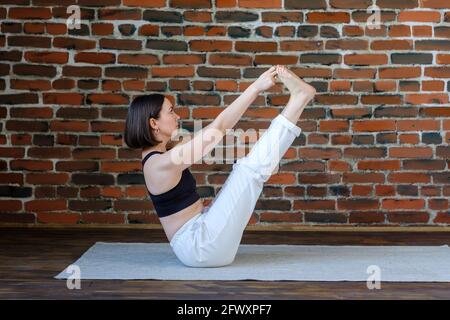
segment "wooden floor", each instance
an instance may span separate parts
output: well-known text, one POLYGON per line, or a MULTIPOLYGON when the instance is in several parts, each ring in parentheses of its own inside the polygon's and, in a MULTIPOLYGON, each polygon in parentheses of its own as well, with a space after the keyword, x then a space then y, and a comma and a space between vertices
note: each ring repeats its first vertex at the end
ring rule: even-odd
MULTIPOLYGON (((274 282, 252 281, 156 281, 81 280, 81 290, 71 290, 67 289, 65 280, 56 280, 52 278, 77 259, 91 246, 97 241, 118 242, 168 242, 161 230, 141 229, 67 229, 13 228, 0 228, 0 299, 188 299, 238 299, 242 300, 255 299, 432 299, 450 299, 450 283, 401 283, 383 282, 381 290, 368 290, 365 282, 308 282, 288 281, 274 282)), ((293 231, 285 232, 249 231, 244 234, 242 243, 253 244, 355 245, 437 245, 450 244, 450 232, 430 232, 426 233, 398 232, 379 232, 375 233, 361 232, 303 232, 293 231)))

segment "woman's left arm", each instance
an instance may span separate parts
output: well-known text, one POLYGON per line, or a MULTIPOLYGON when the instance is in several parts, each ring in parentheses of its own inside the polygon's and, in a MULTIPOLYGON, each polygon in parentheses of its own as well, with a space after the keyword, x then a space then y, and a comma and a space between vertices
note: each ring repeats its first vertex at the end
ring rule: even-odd
POLYGON ((238 98, 219 114, 215 121, 217 121, 222 129, 222 131, 233 128, 248 108, 253 102, 260 93, 272 87, 275 83, 274 77, 276 73, 276 67, 271 67, 262 74, 261 74, 259 78, 246 89, 238 98))

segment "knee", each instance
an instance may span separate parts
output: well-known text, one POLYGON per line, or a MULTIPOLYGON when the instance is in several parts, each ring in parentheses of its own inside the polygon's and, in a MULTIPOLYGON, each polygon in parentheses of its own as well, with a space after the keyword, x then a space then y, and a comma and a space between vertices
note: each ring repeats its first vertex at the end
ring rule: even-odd
POLYGON ((256 165, 255 165, 243 158, 244 159, 239 159, 233 166, 233 170, 239 171, 237 170, 239 170, 244 173, 248 180, 255 181, 259 184, 261 185, 265 183, 270 177, 271 176, 264 173, 264 170, 259 169, 256 165))

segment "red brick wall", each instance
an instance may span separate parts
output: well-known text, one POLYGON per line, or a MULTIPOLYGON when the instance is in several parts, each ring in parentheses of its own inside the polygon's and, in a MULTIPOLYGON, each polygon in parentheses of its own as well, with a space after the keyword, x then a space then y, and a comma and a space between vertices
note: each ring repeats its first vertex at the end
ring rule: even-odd
MULTIPOLYGON (((441 0, 96 0, 0 0, 1 31, 0 36, 0 223, 158 223, 142 181, 140 151, 128 149, 123 143, 122 132, 128 104, 135 95, 152 92, 171 93, 175 98, 185 128, 192 128, 194 119, 210 120, 229 104, 264 70, 273 64, 285 64, 317 88, 317 96, 304 112, 298 124, 303 130, 283 159, 281 169, 266 184, 251 223, 351 224, 364 225, 437 225, 450 223, 449 203, 450 189, 449 159, 450 123, 449 93, 450 85, 450 0, 441 0), (66 8, 73 4, 80 4, 83 22, 81 30, 68 30, 66 8), (370 30, 365 24, 371 13, 365 10, 373 3, 381 8, 382 28, 370 30)), ((236 128, 266 128, 287 102, 288 95, 280 84, 255 101, 236 128)), ((206 204, 212 199, 228 175, 232 164, 197 164, 191 168, 206 204)))

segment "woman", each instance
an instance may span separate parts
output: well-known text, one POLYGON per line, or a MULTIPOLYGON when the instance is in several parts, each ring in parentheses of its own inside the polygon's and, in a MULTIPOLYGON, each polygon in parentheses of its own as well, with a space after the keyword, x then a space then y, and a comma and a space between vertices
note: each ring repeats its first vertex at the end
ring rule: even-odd
POLYGON ((132 148, 142 148, 142 160, 145 183, 170 244, 179 260, 184 264, 191 267, 215 267, 228 265, 233 262, 245 228, 251 216, 264 185, 296 137, 300 136, 301 130, 296 124, 304 108, 314 97, 316 90, 285 67, 277 65, 267 70, 253 83, 209 125, 195 133, 190 141, 179 143, 167 151, 167 145, 177 131, 179 116, 175 113, 173 104, 162 95, 156 94, 143 96, 135 98, 128 111, 125 128, 125 143, 132 148), (277 76, 289 90, 291 95, 288 104, 278 116, 272 120, 271 124, 245 157, 238 159, 233 165, 232 171, 216 197, 209 206, 205 207, 196 191, 196 183, 188 168, 210 152, 223 138, 227 130, 234 127, 246 110, 260 93, 272 87, 277 76))

